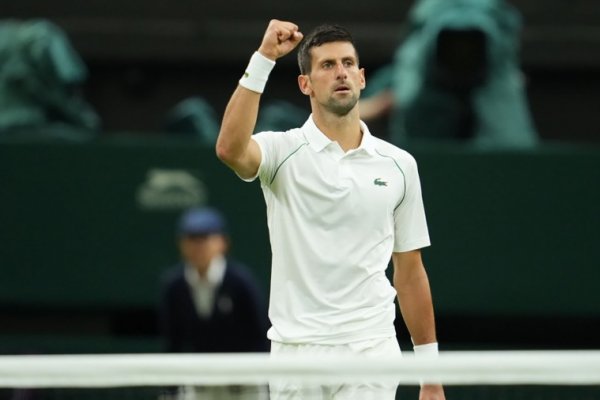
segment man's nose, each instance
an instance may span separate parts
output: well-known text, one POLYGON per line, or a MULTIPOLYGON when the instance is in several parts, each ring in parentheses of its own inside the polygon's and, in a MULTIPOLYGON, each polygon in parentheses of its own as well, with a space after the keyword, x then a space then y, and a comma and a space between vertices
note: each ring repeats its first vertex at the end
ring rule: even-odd
POLYGON ((347 74, 347 72, 345 68, 344 67, 343 63, 339 62, 341 63, 336 63, 335 69, 336 77, 336 78, 341 79, 346 78, 347 74))

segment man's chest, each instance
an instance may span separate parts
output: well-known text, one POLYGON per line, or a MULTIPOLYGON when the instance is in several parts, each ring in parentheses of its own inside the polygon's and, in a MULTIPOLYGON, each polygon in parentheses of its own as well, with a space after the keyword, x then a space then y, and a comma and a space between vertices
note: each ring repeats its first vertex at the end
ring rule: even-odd
POLYGON ((272 189, 281 199, 306 208, 311 213, 334 213, 343 212, 351 214, 367 212, 384 212, 390 215, 401 201, 405 191, 405 181, 403 172, 393 160, 362 153, 343 156, 338 154, 305 152, 283 167, 272 189))

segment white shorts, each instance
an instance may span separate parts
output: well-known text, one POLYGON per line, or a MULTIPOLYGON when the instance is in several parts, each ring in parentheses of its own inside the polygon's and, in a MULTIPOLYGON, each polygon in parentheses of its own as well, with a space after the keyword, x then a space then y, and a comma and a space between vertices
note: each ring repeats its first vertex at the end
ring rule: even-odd
MULTIPOLYGON (((318 385, 310 386, 298 384, 292 380, 279 380, 270 382, 270 400, 395 400, 397 384, 388 382, 364 382, 348 384, 330 385, 318 385)), ((363 355, 368 358, 400 355, 400 347, 395 337, 389 337, 355 342, 342 345, 296 344, 285 344, 277 342, 271 342, 271 357, 276 357, 280 355, 290 356, 297 355, 334 356, 363 355)))

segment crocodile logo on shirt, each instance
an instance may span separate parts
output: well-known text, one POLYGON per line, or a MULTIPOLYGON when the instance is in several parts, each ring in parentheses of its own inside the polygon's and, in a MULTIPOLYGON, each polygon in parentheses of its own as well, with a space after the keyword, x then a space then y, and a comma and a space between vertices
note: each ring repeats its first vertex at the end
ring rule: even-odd
POLYGON ((377 186, 387 186, 387 182, 386 181, 382 181, 381 178, 377 178, 372 182, 377 186))

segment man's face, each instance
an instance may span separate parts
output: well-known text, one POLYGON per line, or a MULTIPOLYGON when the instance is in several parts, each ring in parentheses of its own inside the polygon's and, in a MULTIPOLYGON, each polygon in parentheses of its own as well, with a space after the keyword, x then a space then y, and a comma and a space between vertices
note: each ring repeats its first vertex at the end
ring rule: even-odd
POLYGON ((309 95, 316 106, 321 107, 330 112, 340 116, 345 115, 355 107, 360 96, 360 92, 365 86, 364 69, 359 68, 355 48, 350 42, 332 42, 311 48, 311 72, 307 75, 300 75, 298 82, 301 90, 304 94, 309 95))
POLYGON ((202 273, 207 269, 212 259, 217 256, 224 254, 226 247, 226 241, 222 234, 209 234, 207 235, 187 235, 180 238, 180 249, 182 257, 184 261, 198 270, 202 273))

